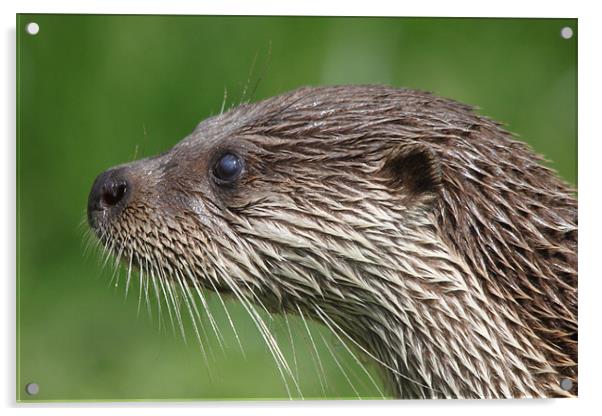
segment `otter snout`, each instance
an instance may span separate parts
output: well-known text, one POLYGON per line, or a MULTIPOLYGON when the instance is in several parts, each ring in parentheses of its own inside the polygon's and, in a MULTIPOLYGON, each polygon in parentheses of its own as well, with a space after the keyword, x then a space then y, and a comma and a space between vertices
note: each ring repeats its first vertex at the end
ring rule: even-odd
POLYGON ((128 178, 127 169, 122 167, 107 170, 99 175, 94 182, 88 198, 88 221, 90 226, 96 230, 100 219, 107 220, 117 215, 125 206, 132 192, 132 181, 128 178))

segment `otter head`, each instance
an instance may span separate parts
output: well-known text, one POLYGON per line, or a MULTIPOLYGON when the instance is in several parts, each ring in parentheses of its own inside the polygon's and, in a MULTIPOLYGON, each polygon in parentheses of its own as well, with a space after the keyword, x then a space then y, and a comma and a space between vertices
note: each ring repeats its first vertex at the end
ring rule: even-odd
MULTIPOLYGON (((433 221, 429 213, 440 182, 440 171, 434 153, 417 142, 391 140, 388 134, 378 134, 378 124, 358 129, 349 114, 350 97, 338 96, 337 91, 315 91, 310 89, 234 110, 201 123, 191 135, 162 155, 111 168, 98 176, 89 195, 88 220, 101 241, 116 254, 167 279, 193 280, 206 287, 232 293, 236 292, 257 300, 277 311, 294 310, 299 303, 321 304, 324 298, 330 299, 329 287, 341 296, 354 279, 368 278, 352 270, 362 265, 380 266, 391 244, 404 246, 391 240, 401 227, 425 226, 433 221)), ((372 111, 368 102, 365 109, 355 108, 355 112, 372 111)))
POLYGON ((494 145, 493 136, 509 141, 494 123, 471 114, 468 107, 423 93, 380 87, 305 88, 251 105, 244 105, 200 123, 193 133, 164 154, 112 168, 98 176, 88 199, 88 220, 102 243, 122 261, 134 265, 161 285, 174 285, 183 289, 204 287, 275 312, 292 313, 316 319, 358 346, 381 366, 396 397, 498 397, 547 395, 554 388, 558 374, 538 344, 540 337, 518 313, 512 300, 492 299, 490 292, 506 295, 497 283, 489 284, 487 257, 475 264, 458 251, 465 245, 478 245, 479 224, 463 223, 465 212, 478 211, 482 195, 462 194, 464 180, 482 180, 496 167, 482 165, 492 156, 471 144, 471 133, 478 132, 494 145))

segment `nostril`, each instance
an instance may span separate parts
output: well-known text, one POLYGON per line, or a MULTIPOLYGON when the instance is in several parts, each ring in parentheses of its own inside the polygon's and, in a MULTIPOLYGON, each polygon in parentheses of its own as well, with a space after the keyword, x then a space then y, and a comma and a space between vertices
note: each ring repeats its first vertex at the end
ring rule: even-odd
POLYGON ((106 221, 117 216, 127 205, 128 201, 132 194, 134 188, 133 184, 130 180, 130 174, 127 168, 123 167, 108 170, 98 175, 93 184, 88 199, 88 222, 93 229, 98 230, 100 221, 106 221))
POLYGON ((114 206, 118 204, 123 198, 127 191, 127 182, 123 181, 118 181, 116 182, 112 182, 106 183, 103 187, 101 198, 103 203, 107 206, 114 206))
POLYGON ((90 216, 97 212, 103 212, 107 210, 112 210, 113 208, 124 207, 130 194, 132 193, 132 185, 128 176, 128 171, 124 168, 111 169, 100 174, 94 182, 88 198, 88 212, 90 216))

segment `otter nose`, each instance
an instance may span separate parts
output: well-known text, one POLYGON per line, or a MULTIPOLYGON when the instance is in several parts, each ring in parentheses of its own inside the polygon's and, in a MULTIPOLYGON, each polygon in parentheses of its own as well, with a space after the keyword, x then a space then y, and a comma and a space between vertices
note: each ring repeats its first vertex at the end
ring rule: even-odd
POLYGON ((88 200, 88 216, 94 215, 95 212, 107 211, 124 205, 127 198, 131 192, 131 183, 127 177, 125 168, 118 168, 105 171, 98 176, 94 182, 88 200))

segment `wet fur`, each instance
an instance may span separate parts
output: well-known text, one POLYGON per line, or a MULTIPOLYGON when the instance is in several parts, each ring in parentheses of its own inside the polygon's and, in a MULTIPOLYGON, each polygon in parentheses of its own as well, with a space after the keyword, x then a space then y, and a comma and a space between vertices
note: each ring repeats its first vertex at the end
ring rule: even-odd
MULTIPOLYGON (((97 219, 92 225, 105 247, 130 267, 137 265, 150 279, 159 295, 174 299, 170 286, 178 287, 184 292, 204 288, 236 296, 254 316, 253 304, 274 312, 292 313, 318 320, 365 353, 381 370, 393 396, 403 398, 547 397, 576 395, 577 369, 577 204, 572 190, 525 145, 515 140, 495 122, 475 114, 470 107, 422 92, 376 86, 345 86, 301 89, 256 103, 242 106, 202 122, 192 134, 163 155, 126 165, 135 192, 118 217, 97 219), (227 151, 237 152, 245 161, 244 173, 233 185, 217 184, 210 173, 218 157, 227 151), (575 383, 571 393, 560 390, 559 382, 566 377, 575 383)), ((284 374, 288 369, 268 333, 264 337, 284 374)))

